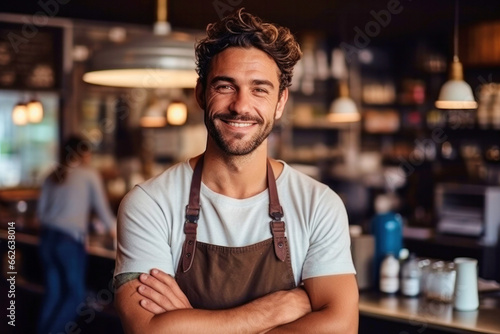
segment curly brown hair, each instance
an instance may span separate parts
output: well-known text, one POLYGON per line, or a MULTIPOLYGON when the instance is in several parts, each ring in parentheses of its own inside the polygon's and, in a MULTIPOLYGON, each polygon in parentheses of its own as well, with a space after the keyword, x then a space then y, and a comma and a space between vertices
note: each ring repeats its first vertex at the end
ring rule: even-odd
POLYGON ((299 44, 295 39, 288 28, 283 27, 270 23, 265 23, 259 18, 243 11, 244 7, 232 14, 225 17, 219 22, 208 24, 206 31, 208 36, 199 41, 196 46, 197 72, 203 87, 206 87, 206 79, 210 69, 211 61, 215 55, 230 47, 255 47, 265 52, 273 58, 280 71, 279 81, 280 85, 279 89, 280 95, 285 88, 290 86, 293 73, 293 68, 302 55, 299 44))

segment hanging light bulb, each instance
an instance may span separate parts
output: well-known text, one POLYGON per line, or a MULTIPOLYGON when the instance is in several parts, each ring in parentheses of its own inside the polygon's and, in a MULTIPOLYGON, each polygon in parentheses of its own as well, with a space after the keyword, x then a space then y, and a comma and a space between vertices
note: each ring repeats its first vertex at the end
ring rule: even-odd
POLYGON ((458 56, 458 0, 456 0, 455 5, 454 32, 454 52, 453 61, 450 67, 449 79, 441 88, 438 100, 435 103, 436 108, 443 109, 476 109, 477 105, 471 88, 463 79, 463 68, 458 56))
POLYGON ((167 110, 167 123, 171 125, 184 125, 187 119, 187 107, 185 103, 179 102, 172 102, 169 106, 167 110))
POLYGON ((32 100, 26 105, 27 111, 27 119, 29 123, 39 123, 42 121, 43 117, 43 106, 41 102, 37 100, 32 100))
POLYGON ((23 126, 27 124, 28 122, 28 112, 26 104, 22 103, 19 103, 14 106, 12 113, 12 119, 14 124, 19 126, 23 126))

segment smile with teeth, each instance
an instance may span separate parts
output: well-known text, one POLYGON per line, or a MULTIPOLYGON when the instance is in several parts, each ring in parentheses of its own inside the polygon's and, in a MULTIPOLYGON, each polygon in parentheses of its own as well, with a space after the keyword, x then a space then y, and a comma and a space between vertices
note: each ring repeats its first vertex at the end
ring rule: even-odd
POLYGON ((234 127, 247 127, 252 125, 252 123, 248 123, 232 122, 228 122, 228 124, 234 127))

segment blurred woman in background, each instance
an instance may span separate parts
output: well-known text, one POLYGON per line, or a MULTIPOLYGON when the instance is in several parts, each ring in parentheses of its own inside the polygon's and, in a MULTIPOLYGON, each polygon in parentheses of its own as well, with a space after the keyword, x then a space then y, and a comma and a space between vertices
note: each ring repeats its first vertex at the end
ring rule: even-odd
POLYGON ((44 270, 45 288, 45 294, 41 310, 38 328, 40 334, 65 332, 65 325, 77 319, 77 306, 84 301, 86 289, 85 283, 86 273, 86 253, 85 244, 90 221, 89 217, 92 210, 115 238, 115 218, 109 206, 100 175, 90 166, 91 156, 91 144, 78 136, 71 136, 60 149, 60 163, 43 183, 39 200, 37 214, 42 227, 41 232, 40 255, 44 270))

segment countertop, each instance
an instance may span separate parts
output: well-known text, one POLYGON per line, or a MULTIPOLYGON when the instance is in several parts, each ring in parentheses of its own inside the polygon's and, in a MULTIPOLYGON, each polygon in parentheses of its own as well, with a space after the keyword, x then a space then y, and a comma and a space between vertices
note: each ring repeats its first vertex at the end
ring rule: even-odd
MULTIPOLYGON (((90 235, 88 239, 87 250, 88 255, 92 255, 113 260, 115 259, 116 252, 111 237, 103 235, 90 235)), ((20 232, 15 232, 15 239, 16 243, 22 243, 31 245, 36 246, 39 244, 39 236, 35 234, 26 233, 20 232)), ((7 240, 8 238, 8 231, 4 229, 0 229, 0 239, 7 240)))
POLYGON ((414 298, 408 298, 396 295, 386 295, 375 292, 361 292, 359 306, 360 314, 371 317, 379 318, 391 321, 403 322, 417 329, 433 328, 444 330, 451 330, 456 332, 483 333, 500 333, 500 292, 491 292, 480 295, 480 306, 478 310, 474 311, 462 312, 454 310, 452 304, 433 301, 428 300, 424 297, 414 298))
MULTIPOLYGON (((408 298, 397 295, 387 295, 377 292, 361 291, 359 305, 360 315, 396 322, 404 323, 416 329, 432 328, 465 333, 500 333, 500 291, 492 291, 480 294, 480 307, 477 311, 462 312, 454 310, 452 304, 430 301, 423 297, 415 298, 408 298)), ((94 235, 89 238, 88 253, 101 258, 115 260, 115 252, 111 238, 104 236, 94 235)), ((20 232, 16 232, 16 242, 38 246, 39 240, 37 235, 20 232)), ((9 235, 6 229, 0 229, 0 239, 7 240, 9 235)))

